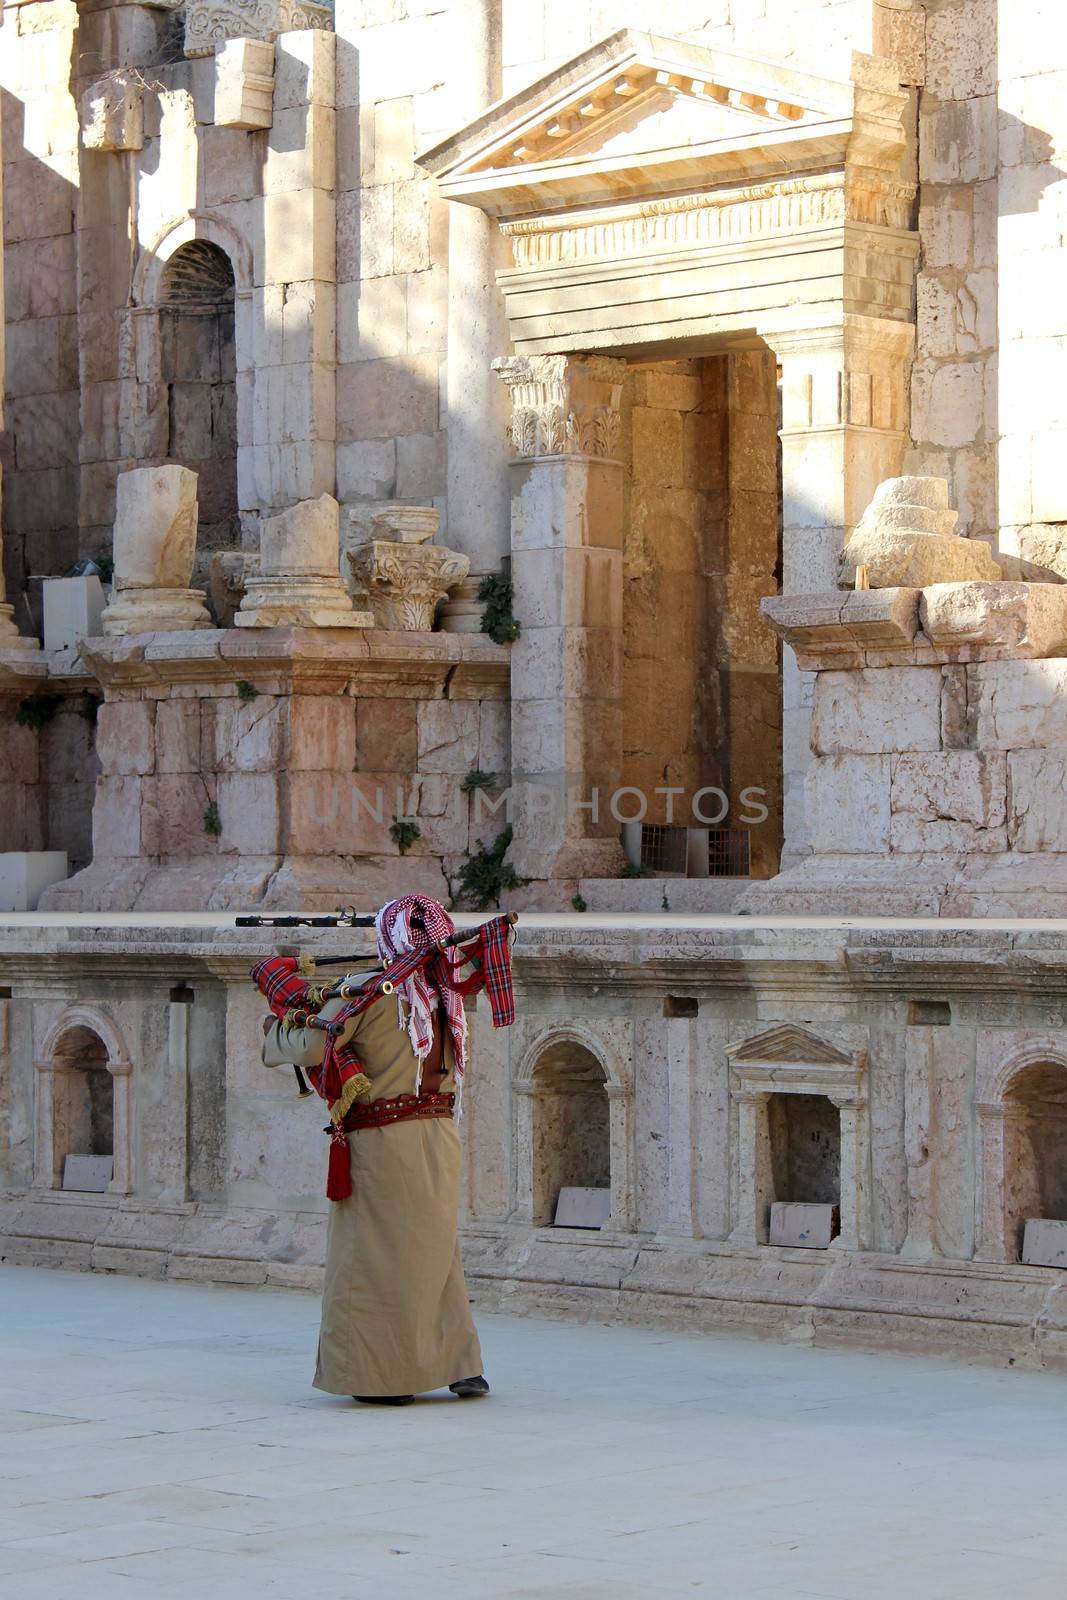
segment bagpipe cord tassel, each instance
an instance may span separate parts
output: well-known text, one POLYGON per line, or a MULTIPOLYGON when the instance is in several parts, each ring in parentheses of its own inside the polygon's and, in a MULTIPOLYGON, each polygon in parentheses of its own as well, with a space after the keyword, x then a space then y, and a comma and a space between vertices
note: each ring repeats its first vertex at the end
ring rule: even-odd
POLYGON ((348 1198, 352 1195, 351 1160, 347 1136, 340 1123, 333 1123, 330 1129, 330 1142, 326 1194, 329 1201, 340 1201, 348 1198))

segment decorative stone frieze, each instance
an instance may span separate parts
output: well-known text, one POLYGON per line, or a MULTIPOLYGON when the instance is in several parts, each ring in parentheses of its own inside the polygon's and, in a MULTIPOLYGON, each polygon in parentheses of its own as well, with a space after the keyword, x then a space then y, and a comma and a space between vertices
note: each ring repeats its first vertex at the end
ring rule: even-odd
POLYGON ((578 358, 566 355, 506 357, 494 361, 493 367, 510 391, 513 409, 507 437, 516 457, 587 456, 613 459, 617 456, 621 432, 620 400, 627 371, 626 363, 608 358, 578 358))
POLYGON ((118 475, 114 532, 115 571, 112 597, 102 617, 104 634, 118 635, 208 627, 211 620, 204 605, 205 592, 189 588, 195 554, 198 517, 196 473, 177 464, 133 469, 118 475))
POLYGON ((248 575, 246 592, 235 620, 236 626, 249 628, 285 626, 354 628, 373 626, 371 613, 355 611, 338 573, 339 551, 339 505, 329 494, 312 501, 303 501, 262 522, 261 530, 259 570, 248 575))
POLYGON ((248 129, 266 128, 272 126, 275 58, 273 41, 237 37, 227 40, 215 54, 215 126, 248 129))
POLYGON ((311 3, 307 0, 193 0, 186 8, 185 33, 185 53, 187 57, 209 56, 229 40, 249 39, 273 42, 280 33, 313 29, 331 29, 332 13, 328 7, 311 3))
POLYGON ((83 93, 79 105, 82 144, 86 149, 110 152, 141 150, 144 144, 143 107, 144 90, 142 77, 136 70, 123 68, 110 72, 83 93))
POLYGON ((871 587, 923 587, 969 579, 996 580, 1002 575, 985 542, 957 537, 953 532, 959 514, 948 507, 948 483, 937 477, 896 477, 882 481, 841 555, 839 575, 840 587, 852 587, 858 565, 866 566, 871 587))

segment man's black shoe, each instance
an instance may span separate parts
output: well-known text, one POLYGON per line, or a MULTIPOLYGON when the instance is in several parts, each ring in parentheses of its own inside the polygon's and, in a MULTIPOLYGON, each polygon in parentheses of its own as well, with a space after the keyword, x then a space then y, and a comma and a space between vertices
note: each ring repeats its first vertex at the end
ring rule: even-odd
POLYGON ((488 1395, 490 1391, 490 1387, 484 1376, 476 1376, 461 1380, 449 1385, 450 1392, 461 1398, 478 1397, 488 1395))
POLYGON ((383 1405, 400 1406, 413 1403, 415 1395, 383 1396, 377 1396, 373 1397, 354 1395, 353 1398, 360 1403, 375 1405, 383 1405))

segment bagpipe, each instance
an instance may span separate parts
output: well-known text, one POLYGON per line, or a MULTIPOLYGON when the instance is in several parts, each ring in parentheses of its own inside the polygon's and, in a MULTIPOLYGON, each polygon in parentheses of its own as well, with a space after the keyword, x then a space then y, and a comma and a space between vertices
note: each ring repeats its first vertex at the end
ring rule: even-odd
MULTIPOLYGON (((275 1017, 290 1027, 325 1033, 328 1049, 344 1032, 348 1018, 381 996, 392 994, 412 973, 451 950, 473 947, 467 961, 473 970, 471 978, 455 986, 460 993, 470 993, 483 986, 488 988, 494 1026, 507 1025, 514 1015, 499 1017, 500 1007, 510 1005, 510 962, 506 958, 507 945, 519 913, 513 911, 422 945, 381 967, 376 956, 359 953, 320 958, 280 949, 277 956, 260 962, 252 970, 252 977, 275 1017), (344 974, 331 983, 317 984, 310 981, 321 967, 345 967, 344 974), (508 1001, 502 1000, 496 978, 501 964, 501 950, 505 955, 508 1001), (353 969, 359 966, 374 969, 360 977, 353 969)), ((235 917, 235 926, 287 928, 302 927, 374 927, 375 917, 357 914, 351 907, 331 914, 287 915, 246 915, 235 917)), ((300 1096, 305 1097, 315 1092, 331 1098, 313 1072, 314 1092, 300 1064, 291 1060, 300 1096)), ((416 913, 410 923, 414 932, 425 932, 425 926, 416 913)))

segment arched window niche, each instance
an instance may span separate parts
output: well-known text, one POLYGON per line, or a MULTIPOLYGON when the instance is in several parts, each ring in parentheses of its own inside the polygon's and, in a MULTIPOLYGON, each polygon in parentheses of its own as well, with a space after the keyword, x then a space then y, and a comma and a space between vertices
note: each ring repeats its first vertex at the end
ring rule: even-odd
POLYGON ((979 1176, 977 1202, 977 1257, 1007 1263, 1020 1261, 1025 1223, 1031 1219, 1067 1221, 1067 1052, 1061 1040, 1036 1039, 1015 1052, 991 1075, 981 1074, 978 1110, 979 1138, 979 1176))
POLYGON ((62 1189, 66 1160, 69 1155, 110 1156, 113 1162, 108 1192, 123 1194, 131 1192, 130 1113, 131 1063, 120 1034, 111 1019, 95 1008, 75 1007, 67 1009, 50 1028, 36 1061, 36 1088, 34 1169, 37 1188, 62 1189))
POLYGON ((561 1187, 608 1188, 611 1194, 611 1215, 605 1231, 628 1232, 632 1230, 630 1091, 628 1074, 612 1052, 590 1032, 554 1029, 535 1040, 525 1052, 512 1085, 516 1095, 516 1219, 547 1227, 553 1220, 561 1187))

